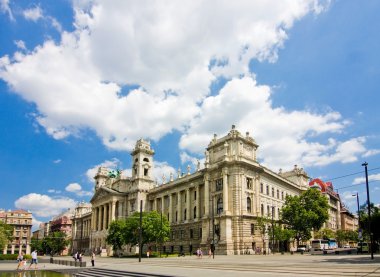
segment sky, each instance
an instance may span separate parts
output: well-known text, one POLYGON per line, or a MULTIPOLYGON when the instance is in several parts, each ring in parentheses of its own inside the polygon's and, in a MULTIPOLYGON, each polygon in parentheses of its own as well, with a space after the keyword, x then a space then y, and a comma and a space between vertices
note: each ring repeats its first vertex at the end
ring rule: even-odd
POLYGON ((167 180, 170 172, 185 171, 189 164, 194 171, 198 158, 203 165, 205 149, 215 133, 220 137, 227 134, 233 124, 243 135, 247 130, 259 145, 258 158, 260 163, 276 172, 280 169, 289 171, 296 165, 304 168, 310 177, 332 182, 345 205, 355 214, 357 202, 354 194, 358 193, 360 205, 367 203, 363 162, 368 162, 370 202, 380 203, 380 118, 378 89, 380 85, 380 21, 378 16, 380 1, 333 0, 201 1, 121 1, 60 0, 54 1, 0 0, 0 160, 1 184, 0 209, 27 209, 33 213, 34 227, 82 201, 90 201, 94 188, 93 176, 99 166, 122 169, 124 176, 130 176, 131 158, 130 153, 139 138, 149 139, 155 152, 154 176, 160 185, 164 174, 167 180))

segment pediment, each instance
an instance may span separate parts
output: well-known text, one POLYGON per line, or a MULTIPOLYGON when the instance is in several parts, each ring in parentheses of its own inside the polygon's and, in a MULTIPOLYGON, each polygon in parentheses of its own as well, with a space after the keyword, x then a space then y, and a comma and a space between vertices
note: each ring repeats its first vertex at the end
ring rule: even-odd
POLYGON ((121 193, 109 188, 105 187, 100 187, 95 193, 91 199, 90 202, 93 203, 105 198, 111 197, 112 196, 119 196, 121 193))

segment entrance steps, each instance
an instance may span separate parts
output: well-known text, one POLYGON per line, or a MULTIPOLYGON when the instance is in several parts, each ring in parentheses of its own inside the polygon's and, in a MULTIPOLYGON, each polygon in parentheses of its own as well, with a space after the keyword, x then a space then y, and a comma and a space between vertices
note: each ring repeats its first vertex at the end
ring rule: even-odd
POLYGON ((79 277, 122 277, 126 276, 127 277, 131 276, 138 277, 160 277, 158 276, 167 277, 173 277, 173 276, 158 274, 146 273, 138 272, 122 271, 109 269, 101 268, 90 268, 74 274, 74 276, 79 277))

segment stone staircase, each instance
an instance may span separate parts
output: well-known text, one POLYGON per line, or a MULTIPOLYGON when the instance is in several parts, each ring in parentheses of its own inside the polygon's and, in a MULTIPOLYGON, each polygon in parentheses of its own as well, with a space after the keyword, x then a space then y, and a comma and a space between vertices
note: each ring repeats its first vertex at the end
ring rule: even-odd
POLYGON ((146 277, 174 277, 172 276, 159 274, 145 273, 134 272, 124 271, 115 270, 102 268, 90 268, 74 274, 74 276, 79 277, 120 277, 125 276, 146 277))

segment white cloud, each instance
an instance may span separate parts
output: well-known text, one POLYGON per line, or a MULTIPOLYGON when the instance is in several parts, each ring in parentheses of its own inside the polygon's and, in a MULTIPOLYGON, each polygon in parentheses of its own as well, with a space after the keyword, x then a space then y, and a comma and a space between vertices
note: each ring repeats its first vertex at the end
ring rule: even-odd
MULTIPOLYGON (((252 59, 276 61, 277 52, 287 37, 286 33, 295 21, 312 12, 318 13, 321 9, 316 0, 289 1, 244 2, 194 1, 184 3, 176 1, 149 3, 117 1, 112 3, 94 1, 90 4, 79 1, 74 2, 76 30, 71 33, 63 32, 61 41, 57 43, 47 40, 28 55, 18 54, 0 67, 0 77, 8 83, 12 89, 26 100, 35 103, 40 113, 35 119, 53 138, 62 139, 71 135, 80 135, 81 129, 92 128, 107 146, 116 149, 131 149, 138 138, 145 137, 157 140, 175 129, 182 131, 199 112, 199 104, 208 97, 211 82, 221 76, 231 77, 249 73, 248 63, 252 59), (120 91, 126 84, 137 84, 140 88, 125 94, 120 91), (111 40, 113 47, 108 47, 111 40)), ((25 13, 28 18, 36 20, 42 15, 41 9, 37 7, 25 13)))
POLYGON ((166 162, 163 162, 155 161, 154 166, 153 173, 153 177, 156 181, 157 183, 162 184, 163 182, 163 176, 165 176, 165 179, 167 183, 170 179, 170 173, 174 174, 173 175, 173 178, 176 178, 176 169, 175 169, 166 162))
POLYGON ((61 159, 56 159, 58 160, 54 160, 53 163, 56 164, 61 163, 61 159))
POLYGON ((17 40, 13 42, 15 43, 15 44, 19 49, 26 50, 25 42, 21 40, 17 40))
MULTIPOLYGON (((284 45, 288 31, 296 21, 311 13, 319 14, 329 6, 329 1, 304 0, 270 1, 241 1, 235 2, 205 1, 172 1, 149 3, 117 1, 74 2, 75 20, 75 31, 62 33, 61 39, 58 43, 48 40, 27 54, 18 53, 11 57, 3 56, 0 61, 0 76, 12 89, 27 101, 35 103, 39 113, 34 118, 54 139, 63 139, 69 136, 81 136, 83 130, 93 129, 107 147, 120 150, 131 150, 136 140, 142 137, 157 140, 175 130, 183 133, 180 144, 185 151, 201 154, 214 133, 225 134, 232 123, 236 124, 240 130, 249 130, 260 145, 260 157, 265 157, 264 162, 272 167, 286 168, 296 162, 305 166, 320 166, 335 162, 352 162, 357 160, 357 156, 368 153, 364 146, 365 138, 353 138, 349 140, 337 141, 332 135, 342 132, 348 123, 337 112, 331 111, 320 114, 306 110, 287 111, 285 107, 274 107, 271 101, 271 87, 256 84, 254 75, 249 69, 249 64, 252 59, 275 62, 280 48, 284 45), (222 76, 229 80, 222 90, 210 96, 210 84, 222 76), (325 142, 317 142, 316 138, 321 135, 332 134, 325 142), (134 85, 132 91, 127 91, 128 85, 134 85)), ((85 173, 91 181, 97 170, 97 166, 85 173)))
POLYGON ((61 193, 61 190, 50 189, 49 188, 48 193, 52 193, 59 194, 61 193))
POLYGON ((376 149, 371 149, 373 150, 370 150, 364 153, 363 156, 364 157, 368 157, 376 155, 380 153, 380 150, 376 149))
POLYGON ((73 199, 68 198, 64 197, 53 198, 49 196, 36 193, 31 193, 21 197, 15 201, 15 207, 22 209, 29 210, 37 216, 43 217, 47 217, 56 215, 65 210, 75 207, 76 203, 73 199))
POLYGON ((38 6, 36 6, 36 7, 28 9, 23 11, 23 17, 24 15, 25 19, 30 20, 35 22, 42 18, 43 18, 43 13, 42 9, 38 6))
POLYGON ((34 216, 33 214, 32 216, 32 231, 38 230, 41 223, 43 223, 43 222, 39 220, 35 217, 34 216))
POLYGON ((83 190, 80 184, 76 183, 72 183, 68 185, 67 185, 65 189, 66 191, 71 192, 75 194, 80 197, 87 196, 92 196, 93 194, 93 192, 91 191, 87 191, 83 190))
MULTIPOLYGON (((359 178, 355 178, 352 183, 353 185, 360 184, 365 184, 366 180, 365 177, 357 177, 359 178)), ((380 174, 373 174, 368 176, 368 180, 369 182, 374 181, 380 181, 380 174)))
POLYGON ((322 134, 339 134, 348 123, 342 119, 339 113, 331 111, 324 114, 317 114, 310 111, 288 111, 282 107, 274 108, 271 99, 271 89, 267 86, 259 86, 253 78, 248 76, 233 79, 224 86, 218 95, 207 98, 203 103, 198 117, 193 120, 186 132, 181 138, 180 145, 182 149, 186 149, 199 154, 203 153, 205 147, 212 138, 214 132, 220 135, 226 134, 232 124, 236 124, 239 131, 249 131, 260 147, 258 157, 264 159, 263 163, 275 168, 287 168, 295 163, 305 166, 320 166, 335 162, 340 162, 344 163, 356 161, 358 155, 363 154, 366 150, 364 146, 365 138, 361 137, 339 142, 332 138, 328 139, 325 143, 315 142, 317 137, 322 134), (230 120, 229 124, 226 119, 230 120))
POLYGON ((99 164, 94 166, 86 171, 86 175, 87 179, 90 183, 94 183, 94 178, 96 174, 98 171, 99 167, 105 167, 111 169, 115 169, 120 168, 121 164, 121 161, 115 158, 111 159, 113 160, 107 160, 99 164))
POLYGON ((9 0, 0 0, 0 11, 3 13, 7 13, 9 17, 10 20, 13 21, 14 21, 13 13, 12 12, 9 5, 9 0))

